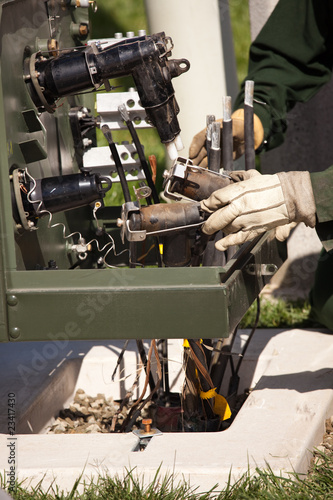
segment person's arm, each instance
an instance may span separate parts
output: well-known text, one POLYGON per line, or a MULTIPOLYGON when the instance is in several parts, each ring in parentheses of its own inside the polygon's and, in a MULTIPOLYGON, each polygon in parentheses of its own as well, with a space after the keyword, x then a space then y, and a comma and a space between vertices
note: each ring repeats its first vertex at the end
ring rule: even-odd
MULTIPOLYGON (((270 17, 250 48, 249 71, 246 78, 255 82, 255 95, 254 112, 260 119, 264 127, 265 143, 265 149, 271 149, 281 144, 287 127, 286 118, 287 114, 297 102, 306 102, 331 78, 333 59, 333 3, 329 0, 280 0, 270 17)), ((244 83, 235 103, 235 109, 242 108, 244 83)))
POLYGON ((333 250, 333 166, 322 172, 318 172, 310 173, 311 182, 316 206, 316 231, 326 251, 330 251, 333 250))

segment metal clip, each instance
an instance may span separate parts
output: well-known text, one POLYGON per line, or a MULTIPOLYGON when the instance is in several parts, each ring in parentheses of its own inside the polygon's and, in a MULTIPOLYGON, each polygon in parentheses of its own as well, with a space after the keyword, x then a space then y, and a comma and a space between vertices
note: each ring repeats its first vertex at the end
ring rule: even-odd
POLYGON ((150 196, 151 196, 152 191, 150 187, 145 185, 143 185, 136 189, 134 186, 133 188, 137 201, 139 202, 140 199, 144 199, 149 197, 150 196))

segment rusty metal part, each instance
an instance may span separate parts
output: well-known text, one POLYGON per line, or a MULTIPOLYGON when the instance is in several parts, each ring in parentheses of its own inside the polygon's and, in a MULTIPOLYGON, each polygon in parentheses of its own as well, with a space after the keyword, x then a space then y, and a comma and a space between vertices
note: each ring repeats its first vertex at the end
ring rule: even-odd
POLYGON ((52 38, 53 39, 49 39, 47 43, 48 49, 48 50, 53 57, 57 57, 59 53, 59 44, 57 40, 52 38))
POLYGON ((150 155, 149 157, 149 161, 152 173, 152 179, 154 184, 156 183, 157 171, 157 163, 156 156, 154 155, 150 155))
POLYGON ((81 23, 79 27, 79 32, 80 36, 84 37, 88 35, 89 31, 88 25, 87 25, 83 23, 81 23))
POLYGON ((204 216, 201 211, 199 203, 178 203, 176 204, 163 204, 141 207, 139 213, 131 213, 129 226, 131 231, 148 231, 146 232, 164 231, 170 229, 197 224, 204 221, 204 216))
POLYGON ((174 178, 174 182, 171 183, 169 190, 173 193, 178 193, 195 201, 200 201, 209 197, 215 190, 226 187, 228 185, 233 182, 229 177, 217 175, 217 174, 206 169, 202 169, 195 167, 188 167, 186 173, 185 179, 178 178, 174 178))

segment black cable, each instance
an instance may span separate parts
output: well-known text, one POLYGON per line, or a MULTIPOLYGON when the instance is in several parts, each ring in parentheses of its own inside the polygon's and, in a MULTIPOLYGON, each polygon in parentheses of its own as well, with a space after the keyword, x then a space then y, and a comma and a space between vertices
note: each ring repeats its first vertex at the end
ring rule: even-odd
MULTIPOLYGON (((147 358, 142 339, 137 339, 136 341, 138 349, 142 364, 143 364, 145 372, 147 373, 147 358)), ((149 373, 149 383, 150 389, 152 392, 155 388, 155 384, 151 371, 149 373)))
POLYGON ((121 162, 120 157, 115 144, 113 141, 111 131, 109 127, 106 124, 101 127, 101 129, 108 143, 117 171, 120 181, 124 196, 125 202, 131 202, 131 198, 126 178, 123 167, 121 162))
POLYGON ((242 351, 241 356, 237 365, 235 372, 238 374, 241 364, 244 358, 246 352, 255 332, 257 328, 259 322, 260 312, 260 299, 261 298, 257 297, 257 310, 255 322, 253 327, 248 338, 242 351))
POLYGON ((111 377, 111 380, 114 381, 115 375, 117 371, 118 367, 120 364, 123 358, 125 352, 127 348, 129 341, 130 340, 126 340, 122 349, 122 350, 119 355, 118 358, 114 371, 111 377))
POLYGON ((137 153, 139 157, 140 163, 143 170, 149 187, 150 187, 154 203, 157 204, 160 202, 159 198, 154 182, 153 182, 150 170, 144 154, 144 152, 137 133, 135 128, 132 122, 126 109, 125 105, 120 105, 118 109, 121 115, 127 126, 133 140, 137 153))
MULTIPOLYGON (((209 377, 208 368, 205 354, 202 348, 198 342, 194 339, 187 339, 190 346, 192 356, 197 369, 199 379, 201 388, 203 392, 207 392, 211 390, 213 385, 212 380, 207 380, 207 376, 209 377), (198 363, 200 363, 202 368, 206 374, 201 372, 200 367, 198 363)), ((202 403, 206 414, 207 419, 213 419, 215 415, 213 410, 214 402, 214 396, 209 399, 202 399, 202 403)))
POLYGON ((168 348, 167 339, 160 339, 157 343, 157 347, 159 355, 161 359, 162 377, 162 381, 160 389, 164 391, 165 396, 168 398, 170 394, 169 378, 168 357, 168 348))
POLYGON ((245 83, 244 115, 244 125, 245 147, 245 170, 255 169, 255 156, 254 133, 254 117, 253 102, 254 82, 247 80, 245 83))
POLYGON ((243 360, 246 352, 256 330, 259 322, 260 312, 260 299, 261 298, 257 297, 257 312, 255 321, 254 325, 246 342, 241 353, 241 355, 236 367, 235 369, 234 365, 233 360, 234 359, 230 358, 230 365, 232 374, 229 383, 228 393, 228 397, 232 396, 237 394, 240 380, 240 378, 238 374, 243 360))

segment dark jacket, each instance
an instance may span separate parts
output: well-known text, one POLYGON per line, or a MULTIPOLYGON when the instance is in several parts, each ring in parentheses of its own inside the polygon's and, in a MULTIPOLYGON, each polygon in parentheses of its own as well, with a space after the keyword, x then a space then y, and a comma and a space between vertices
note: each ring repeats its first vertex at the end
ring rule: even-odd
MULTIPOLYGON (((255 81, 254 111, 261 120, 265 131, 264 149, 269 150, 282 144, 287 125, 287 114, 297 102, 306 102, 331 78, 333 63, 333 0, 280 0, 264 27, 250 48, 249 72, 247 78, 255 81)), ((316 204, 318 224, 316 228, 325 248, 329 250, 333 249, 333 166, 324 172, 310 173, 316 204)), ((243 100, 243 85, 234 107, 241 108, 243 100)))

